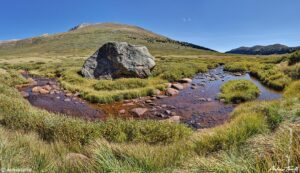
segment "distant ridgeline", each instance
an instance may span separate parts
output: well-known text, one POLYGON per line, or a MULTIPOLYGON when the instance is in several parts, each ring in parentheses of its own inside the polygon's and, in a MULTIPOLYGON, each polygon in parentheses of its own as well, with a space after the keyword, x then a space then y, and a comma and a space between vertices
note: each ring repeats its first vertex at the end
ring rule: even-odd
POLYGON ((289 47, 285 45, 277 44, 272 44, 274 45, 261 46, 259 45, 251 47, 241 47, 234 49, 231 50, 225 53, 235 54, 239 54, 256 55, 265 55, 278 54, 282 54, 291 53, 295 51, 300 50, 300 47, 289 47))

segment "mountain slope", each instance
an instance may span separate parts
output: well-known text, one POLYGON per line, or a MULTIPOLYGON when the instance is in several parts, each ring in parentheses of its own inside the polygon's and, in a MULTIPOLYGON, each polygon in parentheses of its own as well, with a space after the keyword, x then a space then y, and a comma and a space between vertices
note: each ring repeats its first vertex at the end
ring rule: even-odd
POLYGON ((289 47, 284 45, 278 44, 272 44, 274 45, 261 46, 259 45, 251 47, 241 47, 234 49, 231 50, 225 53, 237 54, 241 54, 256 55, 263 55, 280 54, 291 53, 295 51, 300 49, 300 47, 289 47))
POLYGON ((156 34, 152 32, 139 27, 127 25, 111 23, 102 23, 100 24, 83 24, 74 27, 67 32, 51 35, 45 35, 37 37, 14 41, 12 41, 0 44, 0 55, 30 54, 56 54, 63 55, 61 54, 84 55, 91 54, 103 44, 109 41, 124 41, 133 44, 138 44, 147 46, 150 50, 151 53, 160 54, 171 53, 183 53, 187 52, 194 53, 212 53, 216 52, 210 49, 189 43, 176 41, 161 35, 156 34))

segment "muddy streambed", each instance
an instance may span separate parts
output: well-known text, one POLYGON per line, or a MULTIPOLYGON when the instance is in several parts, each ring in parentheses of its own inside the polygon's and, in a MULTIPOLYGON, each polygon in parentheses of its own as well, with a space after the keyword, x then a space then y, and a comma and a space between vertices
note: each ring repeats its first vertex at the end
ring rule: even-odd
POLYGON ((103 120, 110 116, 126 118, 149 119, 166 119, 174 117, 180 117, 180 121, 185 123, 194 128, 205 128, 212 127, 225 122, 236 105, 232 104, 226 104, 216 99, 221 87, 223 83, 229 80, 244 79, 250 80, 258 86, 261 92, 260 96, 256 99, 261 100, 269 100, 281 98, 281 93, 274 90, 270 89, 263 85, 257 80, 246 74, 234 74, 223 71, 223 67, 219 67, 211 70, 207 73, 198 73, 193 79, 192 83, 181 90, 177 96, 166 97, 162 95, 153 97, 146 97, 109 104, 90 104, 79 98, 78 96, 59 89, 59 85, 54 79, 40 78, 32 78, 37 82, 33 85, 27 86, 21 88, 19 90, 27 93, 26 97, 32 105, 50 111, 50 112, 61 113, 71 116, 80 117, 91 120, 103 120), (37 86, 48 86, 52 88, 51 92, 44 94, 32 92, 32 89, 37 86), (132 110, 135 108, 142 108, 147 111, 138 117, 132 110))

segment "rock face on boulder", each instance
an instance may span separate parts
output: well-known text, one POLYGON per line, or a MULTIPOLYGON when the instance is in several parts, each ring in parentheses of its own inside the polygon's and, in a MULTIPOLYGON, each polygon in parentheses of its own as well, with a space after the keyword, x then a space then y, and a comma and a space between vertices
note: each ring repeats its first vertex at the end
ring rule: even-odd
POLYGON ((105 79, 110 79, 126 77, 131 77, 146 78, 151 74, 151 70, 155 67, 154 57, 150 55, 149 51, 145 46, 141 46, 131 45, 125 42, 109 42, 105 44, 89 58, 85 62, 81 72, 83 76, 88 78, 105 79))

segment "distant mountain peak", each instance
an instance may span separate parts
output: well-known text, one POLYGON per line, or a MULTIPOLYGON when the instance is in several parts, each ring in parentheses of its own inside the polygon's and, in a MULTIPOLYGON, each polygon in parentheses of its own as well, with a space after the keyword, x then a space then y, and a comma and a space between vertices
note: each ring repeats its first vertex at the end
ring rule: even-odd
POLYGON ((282 54, 291 53, 295 51, 300 49, 300 47, 289 47, 285 45, 277 43, 275 44, 263 46, 261 45, 256 45, 251 47, 247 47, 243 46, 235 49, 233 49, 225 53, 237 54, 241 54, 256 55, 265 55, 278 54, 282 54))

